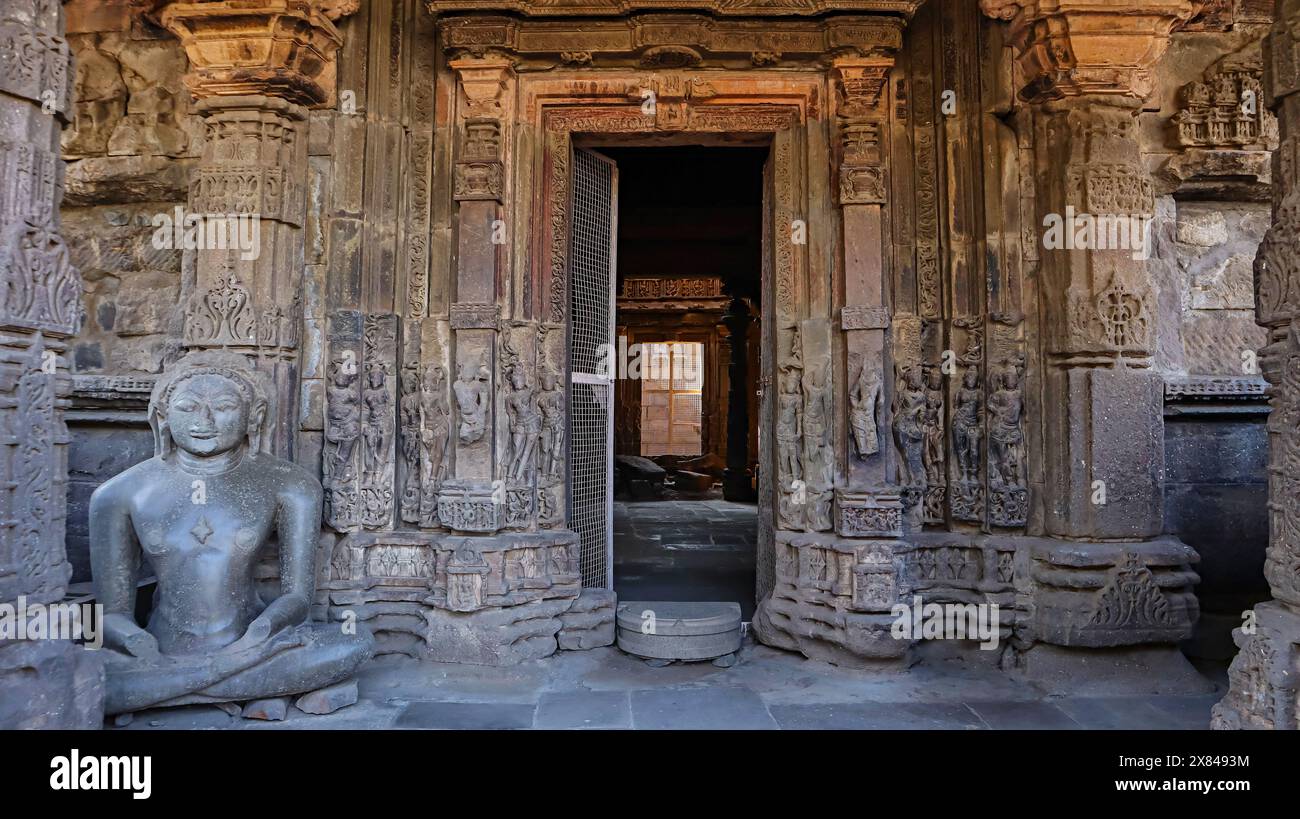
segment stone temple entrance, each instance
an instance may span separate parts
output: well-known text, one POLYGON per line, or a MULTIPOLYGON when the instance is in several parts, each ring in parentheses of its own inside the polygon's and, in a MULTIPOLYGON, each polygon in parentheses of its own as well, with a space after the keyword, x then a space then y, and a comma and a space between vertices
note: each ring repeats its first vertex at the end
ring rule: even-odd
MULTIPOLYGON (((996 655, 956 638, 940 645, 1002 671, 1078 685, 1073 668, 1118 668, 1186 689, 1181 644, 1198 628, 1196 536, 1167 522, 1163 405, 1180 348, 1176 270, 1127 250, 1052 247, 1038 227, 1065 213, 1177 221, 1178 254, 1213 245, 1237 222, 1197 231, 1185 206, 1231 193, 1266 201, 1265 163, 1280 134, 1269 112, 1232 114, 1237 90, 1286 114, 1273 199, 1292 189, 1295 26, 1294 5, 1190 0, 926 0, 699 0, 574 0, 268 0, 264 3, 14 0, 5 30, 38 32, 40 71, 0 72, 13 186, 0 192, 0 226, 20 253, 0 268, 23 297, 4 309, 11 410, 55 433, 38 441, 19 423, 6 473, 15 533, 0 539, 0 599, 56 600, 87 579, 89 492, 148 453, 146 396, 186 351, 238 356, 270 381, 266 447, 323 484, 313 617, 369 626, 379 655, 502 666, 608 643, 613 601, 612 453, 647 457, 645 397, 633 384, 586 381, 574 365, 576 237, 592 226, 579 206, 579 158, 601 151, 631 189, 638 168, 688 168, 701 151, 697 175, 748 155, 749 254, 739 278, 616 247, 610 199, 602 339, 699 345, 709 373, 656 399, 688 406, 698 385, 699 414, 660 418, 677 474, 698 473, 725 502, 755 508, 751 633, 767 646, 846 666, 913 667, 939 643, 892 635, 896 607, 929 604, 994 608, 1003 637, 996 655), (144 251, 159 203, 195 214, 237 214, 258 231, 256 255, 207 246, 144 251), (586 484, 574 417, 599 405, 609 432, 586 484), (143 444, 98 467, 87 422, 123 424, 143 444), (69 475, 77 478, 65 561, 61 503, 39 510, 29 498, 60 498, 69 475), (97 246, 104 224, 141 253, 97 246), (669 302, 687 302, 691 318, 664 328, 669 302), (61 161, 73 220, 59 227, 61 161), (1160 59, 1175 41, 1206 59, 1160 59), (1252 47, 1270 24, 1273 52, 1252 47)), ((1293 680, 1297 549, 1287 507, 1275 502, 1267 576, 1276 604, 1237 667, 1224 724, 1295 722, 1293 680)), ((1258 299, 1206 278, 1193 311, 1249 312, 1273 329, 1262 370, 1288 413, 1298 388, 1285 366, 1294 352, 1294 225, 1276 223, 1257 269, 1258 299)), ((1265 341, 1260 332, 1214 350, 1216 380, 1184 382, 1187 393, 1257 395, 1265 379, 1235 367, 1265 341)), ((1290 427, 1272 424, 1275 496, 1293 476, 1290 427)), ((54 668, 67 653, 21 646, 22 667, 54 668)), ((281 571, 269 554, 256 577, 271 584, 281 571)))
POLYGON ((615 390, 614 590, 623 600, 736 601, 747 619, 754 610, 757 533, 757 387, 760 370, 759 317, 762 299, 764 166, 769 154, 766 147, 709 146, 631 147, 613 145, 599 150, 619 166, 616 327, 620 368, 615 390))

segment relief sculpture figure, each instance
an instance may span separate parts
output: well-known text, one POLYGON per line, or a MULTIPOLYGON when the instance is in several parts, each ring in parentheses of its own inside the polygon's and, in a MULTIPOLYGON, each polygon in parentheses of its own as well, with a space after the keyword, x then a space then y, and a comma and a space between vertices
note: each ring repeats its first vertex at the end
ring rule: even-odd
POLYGON ((540 454, 543 476, 548 479, 557 479, 561 476, 564 441, 563 437, 565 424, 563 394, 557 385, 557 380, 553 372, 544 368, 540 376, 541 388, 538 399, 538 407, 541 413, 541 431, 540 454))
POLYGON ((858 378, 850 395, 850 421, 857 454, 860 460, 879 453, 878 418, 879 407, 881 400, 881 386, 880 375, 873 363, 864 359, 858 378))
POLYGON ((982 435, 982 410, 983 396, 979 381, 979 371, 973 366, 968 366, 964 374, 962 385, 957 394, 952 423, 954 449, 961 482, 974 483, 979 480, 980 460, 980 443, 982 435))
POLYGON ((459 377, 454 387, 459 415, 458 440, 464 444, 474 444, 481 440, 485 433, 489 397, 488 388, 490 376, 485 364, 480 364, 477 368, 469 364, 460 364, 459 377))
POLYGON ((1023 400, 1020 388, 1020 374, 1017 365, 1008 365, 1000 375, 997 388, 988 398, 988 407, 990 418, 989 444, 990 454, 990 481, 995 487, 1016 487, 1022 484, 1021 470, 1024 436, 1020 422, 1023 409, 1023 400))
POLYGON ((895 443, 899 453, 899 481, 901 486, 914 489, 922 487, 925 478, 922 465, 922 444, 925 436, 924 421, 926 398, 919 369, 911 366, 902 369, 899 375, 895 412, 892 426, 895 443))
POLYGON ((528 383, 527 374, 522 366, 515 365, 509 373, 511 390, 506 399, 507 418, 511 434, 510 459, 507 476, 513 481, 524 482, 531 478, 534 461, 534 455, 541 432, 542 419, 534 398, 534 390, 528 383))

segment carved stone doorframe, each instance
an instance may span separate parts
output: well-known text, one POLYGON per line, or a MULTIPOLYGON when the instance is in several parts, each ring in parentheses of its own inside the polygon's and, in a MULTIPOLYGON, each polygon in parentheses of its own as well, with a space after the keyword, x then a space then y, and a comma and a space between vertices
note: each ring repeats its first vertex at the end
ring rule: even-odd
MULTIPOLYGON (((440 82, 454 102, 445 119, 453 145, 442 171, 456 203, 452 239, 451 360, 458 371, 483 362, 494 373, 482 381, 492 407, 483 437, 467 447, 455 441, 453 491, 480 499, 483 536, 507 527, 512 494, 531 491, 500 468, 511 461, 514 422, 505 410, 529 385, 561 374, 567 365, 569 190, 573 144, 768 144, 764 201, 762 430, 774 430, 761 445, 756 631, 767 643, 824 657, 898 656, 908 645, 889 639, 890 610, 904 589, 902 503, 890 477, 897 457, 885 442, 891 426, 892 368, 886 254, 889 78, 906 19, 888 15, 846 15, 817 19, 726 20, 694 14, 646 15, 577 22, 471 14, 439 19, 440 42, 449 70, 440 82), (866 367, 879 386, 871 415, 880 446, 850 463, 849 377, 866 367), (492 478, 506 490, 505 511, 489 510, 492 478), (489 251, 482 238, 499 226, 505 244, 489 251), (837 612, 828 626, 819 625, 827 609, 837 612)), ((565 509, 564 480, 541 474, 532 484, 539 508, 565 509)), ((562 515, 545 520, 535 514, 517 524, 526 530, 567 528, 562 515)))
MULTIPOLYGON (((521 231, 535 225, 528 240, 529 264, 516 266, 517 307, 558 325, 567 320, 570 163, 575 142, 608 145, 766 144, 771 148, 766 220, 775 225, 811 224, 810 213, 819 213, 817 248, 838 242, 838 222, 834 219, 829 164, 818 162, 826 148, 819 105, 825 91, 825 75, 811 72, 797 81, 773 78, 760 72, 602 72, 599 84, 549 78, 522 82, 521 104, 536 139, 528 151, 521 146, 519 174, 531 176, 532 185, 520 184, 516 223, 521 231), (580 84, 592 88, 589 94, 574 94, 580 84), (818 166, 827 170, 814 180, 818 166)), ((772 230, 764 243, 763 324, 791 330, 813 315, 811 264, 813 240, 803 243, 789 230, 772 230)), ((771 484, 760 491, 759 598, 771 589, 775 503, 771 484)), ((777 334, 767 334, 761 360, 768 375, 794 364, 795 350, 775 344, 777 334)), ((830 267, 819 267, 818 273, 829 279, 830 267)), ((767 419, 772 407, 767 403, 762 411, 767 419)))

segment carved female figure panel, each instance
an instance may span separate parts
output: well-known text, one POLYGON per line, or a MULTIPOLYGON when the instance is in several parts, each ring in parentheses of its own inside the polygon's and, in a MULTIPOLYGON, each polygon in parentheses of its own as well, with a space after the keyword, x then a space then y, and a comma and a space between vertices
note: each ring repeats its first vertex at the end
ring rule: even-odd
POLYGON ((374 650, 368 631, 347 635, 335 627, 307 622, 315 586, 315 548, 321 525, 322 489, 313 474, 266 451, 269 392, 261 375, 250 369, 241 355, 202 351, 185 357, 157 380, 148 411, 155 436, 156 455, 102 484, 91 497, 91 558, 96 596, 104 607, 103 632, 108 650, 106 712, 114 713, 164 705, 245 700, 308 691, 346 679, 374 650), (264 602, 253 584, 253 566, 273 537, 279 543, 280 595, 264 602), (134 619, 137 572, 142 558, 158 578, 154 606, 147 627, 141 628, 134 619))
POLYGON ((421 482, 426 492, 440 483, 445 473, 450 435, 450 412, 444 392, 444 373, 441 367, 435 365, 427 368, 420 387, 418 411, 418 422, 420 433, 420 468, 421 482))
POLYGON ((453 388, 455 395, 460 419, 458 437, 460 442, 467 445, 476 443, 483 438, 486 428, 486 415, 488 408, 488 388, 490 377, 486 365, 481 365, 475 370, 470 364, 461 364, 459 372, 459 377, 453 388))
POLYGON ((381 472, 385 465, 385 457, 391 433, 392 417, 390 398, 386 384, 387 377, 383 368, 376 365, 368 370, 366 387, 363 391, 362 400, 364 417, 363 434, 363 463, 365 481, 376 482, 382 480, 381 472))
POLYGON ((991 421, 989 434, 990 462, 990 482, 996 486, 1019 486, 1021 482, 1021 469, 1024 437, 1020 423, 1023 407, 1019 381, 1020 375, 1018 366, 1011 364, 1001 373, 997 389, 989 398, 988 407, 991 421))
POLYGON ((541 388, 538 399, 538 405, 542 418, 542 426, 540 450, 543 477, 547 479, 558 479, 561 475, 563 446, 564 416, 563 393, 558 387, 555 374, 549 369, 543 368, 541 375, 541 388))
POLYGON ((893 422, 893 434, 899 454, 899 482, 903 487, 914 488, 922 486, 925 477, 922 466, 922 444, 924 437, 924 417, 926 406, 926 398, 919 369, 910 366, 903 368, 899 375, 899 385, 896 397, 896 407, 893 422))
POLYGON ((927 484, 932 487, 940 485, 944 482, 943 468, 944 448, 944 431, 943 426, 944 404, 943 382, 941 370, 934 368, 927 375, 924 421, 925 437, 923 453, 923 463, 927 484))
POLYGON ((514 365, 509 374, 511 390, 505 401, 511 437, 511 456, 507 475, 512 481, 523 482, 531 478, 535 451, 541 431, 541 418, 534 399, 534 390, 529 386, 527 375, 522 366, 514 365))
POLYGON ((978 481, 980 465, 980 440, 982 436, 982 411, 983 395, 979 383, 979 371, 973 366, 968 366, 964 374, 962 385, 957 394, 952 423, 955 456, 962 481, 970 483, 978 481))
POLYGON ((355 385, 357 377, 357 366, 355 360, 344 359, 332 362, 329 374, 329 385, 327 389, 327 426, 324 439, 335 447, 333 456, 328 463, 328 474, 337 482, 346 482, 353 479, 352 453, 361 431, 361 411, 355 385))
POLYGON ((879 452, 878 417, 879 405, 881 401, 881 385, 880 376, 873 362, 864 359, 858 378, 850 395, 850 421, 856 450, 859 458, 864 459, 879 452))
POLYGON ((779 377, 779 392, 777 406, 776 438, 778 453, 778 473, 782 482, 800 480, 802 476, 802 469, 800 461, 800 445, 803 432, 802 425, 802 396, 800 392, 800 381, 798 372, 792 368, 786 368, 779 377))

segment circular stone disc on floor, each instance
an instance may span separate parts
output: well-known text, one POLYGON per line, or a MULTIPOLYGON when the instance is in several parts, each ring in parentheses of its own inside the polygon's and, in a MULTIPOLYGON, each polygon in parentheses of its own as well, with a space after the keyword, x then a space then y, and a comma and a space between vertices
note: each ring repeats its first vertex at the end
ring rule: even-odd
POLYGON ((624 601, 619 603, 617 611, 617 644, 623 651, 640 657, 679 660, 708 660, 735 652, 740 648, 741 608, 735 602, 624 601))

